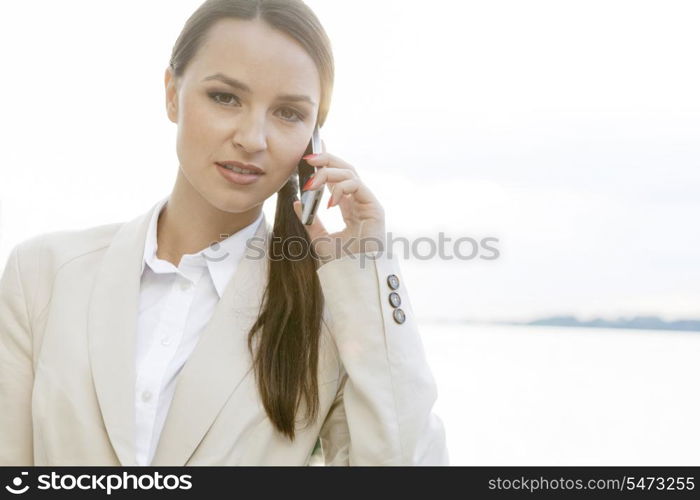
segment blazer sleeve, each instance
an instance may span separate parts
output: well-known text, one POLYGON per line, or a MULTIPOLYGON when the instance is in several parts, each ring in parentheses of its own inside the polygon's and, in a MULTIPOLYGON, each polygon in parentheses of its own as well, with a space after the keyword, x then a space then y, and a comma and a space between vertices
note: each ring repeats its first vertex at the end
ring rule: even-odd
POLYGON ((337 347, 341 363, 341 382, 334 402, 321 428, 319 437, 326 465, 448 465, 449 461, 443 422, 432 410, 437 394, 437 387, 429 367, 397 258, 384 252, 368 252, 361 254, 347 255, 323 264, 317 270, 327 308, 328 327, 337 347), (390 302, 390 293, 397 293, 401 301, 390 302))
POLYGON ((31 402, 33 382, 32 342, 27 305, 20 270, 19 245, 13 248, 6 263, 0 282, 0 409, 0 466, 33 466, 33 447, 31 402))

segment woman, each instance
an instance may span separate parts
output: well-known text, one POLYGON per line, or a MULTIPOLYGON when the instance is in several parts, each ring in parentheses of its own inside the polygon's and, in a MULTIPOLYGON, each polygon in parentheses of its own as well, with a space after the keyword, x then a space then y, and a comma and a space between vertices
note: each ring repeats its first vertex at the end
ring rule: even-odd
POLYGON ((339 206, 347 227, 329 235, 318 215, 309 227, 300 222, 297 167, 316 125, 322 126, 328 113, 333 81, 333 60, 328 39, 316 16, 299 0, 208 0, 190 17, 176 43, 165 76, 167 115, 177 126, 178 175, 171 194, 130 222, 38 235, 12 248, 0 285, 0 465, 303 465, 320 462, 330 465, 448 464, 444 427, 431 409, 438 393, 424 354, 398 263, 384 251, 384 210, 352 165, 325 151, 307 160, 319 170, 307 189, 330 189, 329 207, 339 206), (270 229, 261 207, 274 192, 278 194, 274 226, 270 229), (253 174, 231 173, 240 166, 253 174))

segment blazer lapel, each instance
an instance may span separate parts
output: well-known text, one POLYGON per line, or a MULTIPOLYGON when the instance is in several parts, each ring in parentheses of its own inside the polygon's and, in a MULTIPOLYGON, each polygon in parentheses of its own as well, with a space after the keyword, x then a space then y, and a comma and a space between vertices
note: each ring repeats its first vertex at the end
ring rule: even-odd
POLYGON ((97 272, 87 313, 87 335, 88 349, 95 388, 102 415, 111 443, 122 465, 127 466, 136 465, 133 443, 134 435, 134 395, 135 375, 134 371, 135 335, 138 316, 141 269, 147 226, 155 204, 149 212, 121 226, 114 237, 97 272))
MULTIPOLYGON (((201 333, 197 344, 178 376, 175 391, 153 460, 151 465, 185 465, 222 407, 249 371, 251 360, 247 347, 247 334, 258 314, 267 281, 268 266, 267 247, 271 230, 263 214, 263 219, 207 324, 201 333)), ((115 236, 97 273, 87 316, 88 348, 95 387, 106 429, 117 456, 123 466, 135 465, 134 436, 135 336, 137 329, 142 260, 147 226, 155 205, 147 213, 123 225, 115 236)))

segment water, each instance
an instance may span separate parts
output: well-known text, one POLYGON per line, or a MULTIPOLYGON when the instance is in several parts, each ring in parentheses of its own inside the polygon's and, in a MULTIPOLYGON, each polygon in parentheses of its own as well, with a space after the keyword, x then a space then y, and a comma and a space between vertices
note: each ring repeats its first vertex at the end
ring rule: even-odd
POLYGON ((700 332, 687 332, 528 326, 450 325, 419 322, 425 349, 438 386, 438 399, 433 409, 445 423, 451 465, 700 465, 700 332))

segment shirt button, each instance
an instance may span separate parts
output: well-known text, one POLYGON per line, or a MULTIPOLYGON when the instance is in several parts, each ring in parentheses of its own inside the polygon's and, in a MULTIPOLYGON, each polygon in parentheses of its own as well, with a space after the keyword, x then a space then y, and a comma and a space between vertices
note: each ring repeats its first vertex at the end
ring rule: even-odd
POLYGON ((152 394, 148 391, 144 391, 141 396, 142 401, 147 402, 151 399, 152 394))
POLYGON ((161 341, 162 345, 166 346, 171 344, 171 338, 169 337, 163 337, 161 341))
POLYGON ((192 285, 193 284, 189 281, 184 281, 180 283, 181 290, 186 291, 190 289, 192 285))

